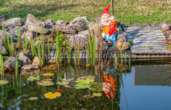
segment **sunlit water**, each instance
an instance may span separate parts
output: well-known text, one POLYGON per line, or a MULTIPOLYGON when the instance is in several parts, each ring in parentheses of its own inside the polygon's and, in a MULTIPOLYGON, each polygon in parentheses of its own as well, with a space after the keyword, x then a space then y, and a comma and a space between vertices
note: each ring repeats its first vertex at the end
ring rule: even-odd
POLYGON ((120 73, 116 72, 114 67, 106 68, 101 72, 96 69, 98 68, 92 68, 90 67, 86 68, 85 66, 75 69, 71 66, 69 67, 63 68, 59 71, 56 69, 45 70, 30 72, 22 72, 22 75, 17 76, 8 74, 5 78, 0 79, 5 79, 9 81, 9 83, 0 87, 1 91, 0 92, 0 109, 9 110, 15 109, 20 110, 55 110, 53 109, 66 110, 72 109, 93 110, 170 110, 171 106, 170 101, 171 103, 171 65, 135 65, 131 67, 130 72, 127 68, 127 72, 120 73), (107 97, 102 89, 97 92, 103 94, 100 96, 95 96, 94 98, 86 99, 83 97, 86 95, 93 95, 93 91, 89 89, 77 89, 73 86, 77 83, 74 82, 80 77, 86 76, 90 76, 90 75, 95 77, 95 82, 101 83, 105 81, 103 77, 104 72, 109 76, 115 77, 116 88, 116 92, 115 90, 116 95, 114 99, 107 97), (40 79, 44 79, 48 77, 42 76, 42 74, 48 72, 55 73, 55 75, 47 78, 52 78, 55 85, 51 86, 38 86, 36 81, 31 82, 26 79, 30 76, 30 73, 35 74, 40 76, 40 79), (55 99, 49 99, 45 98, 44 94, 51 92, 55 92, 56 89, 62 89, 65 91, 58 91, 63 95, 55 99), (55 83, 61 81, 61 79, 74 79, 70 83, 69 87, 65 87, 61 85, 58 85, 55 83), (34 97, 39 98, 36 100, 29 100, 30 97, 34 97))

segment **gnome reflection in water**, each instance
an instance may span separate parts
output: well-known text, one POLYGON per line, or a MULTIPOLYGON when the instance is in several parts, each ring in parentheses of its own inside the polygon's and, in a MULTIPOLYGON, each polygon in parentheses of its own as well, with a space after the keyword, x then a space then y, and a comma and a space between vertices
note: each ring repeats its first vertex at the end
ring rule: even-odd
POLYGON ((114 17, 115 16, 111 16, 108 10, 110 5, 107 5, 107 8, 106 6, 101 17, 101 22, 103 26, 103 31, 102 35, 104 39, 108 46, 108 49, 113 50, 114 48, 114 46, 116 42, 116 26, 117 22, 114 17))

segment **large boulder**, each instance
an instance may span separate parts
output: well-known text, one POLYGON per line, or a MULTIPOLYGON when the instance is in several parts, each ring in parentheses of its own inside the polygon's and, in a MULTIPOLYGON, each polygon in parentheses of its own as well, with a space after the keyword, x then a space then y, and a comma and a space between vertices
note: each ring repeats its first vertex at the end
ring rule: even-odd
POLYGON ((85 31, 81 31, 77 34, 82 34, 86 36, 89 36, 89 31, 87 30, 83 30, 85 31))
POLYGON ((48 33, 48 29, 45 28, 41 26, 29 25, 28 26, 28 31, 34 32, 42 34, 47 34, 48 33))
POLYGON ((117 41, 117 43, 115 45, 116 48, 120 50, 121 49, 123 51, 128 50, 130 47, 131 46, 130 43, 121 41, 117 41))
POLYGON ((27 39, 28 41, 32 40, 36 37, 36 33, 31 31, 27 31, 23 33, 21 37, 21 40, 23 40, 27 39), (25 39, 25 37, 26 37, 26 38, 25 39))
POLYGON ((20 69, 27 70, 32 70, 39 69, 39 66, 30 64, 28 65, 21 66, 23 67, 20 69))
POLYGON ((87 29, 88 27, 89 22, 87 18, 88 17, 80 17, 76 18, 72 21, 69 23, 69 27, 70 27, 79 32, 87 29))
POLYGON ((20 60, 22 67, 24 65, 31 64, 31 62, 30 58, 25 55, 23 51, 21 51, 18 55, 18 59, 20 60))
POLYGON ((32 64, 33 65, 41 66, 40 65, 40 60, 37 56, 35 57, 34 58, 32 64))
POLYGON ((2 22, 3 22, 8 18, 5 16, 0 16, 0 26, 2 26, 2 22))
POLYGON ((164 32, 171 30, 171 25, 170 25, 166 23, 161 23, 159 26, 160 29, 164 32))
POLYGON ((2 55, 8 55, 8 51, 7 50, 4 46, 0 45, 0 51, 2 55))
MULTIPOLYGON (((4 63, 4 67, 7 68, 11 69, 15 69, 16 59, 15 57, 9 57, 8 60, 7 59, 4 63)), ((18 59, 18 67, 20 68, 21 67, 21 63, 18 59)))
POLYGON ((81 34, 69 35, 70 34, 66 35, 66 37, 68 40, 71 46, 72 46, 74 49, 75 45, 77 46, 78 44, 80 49, 84 49, 88 42, 88 37, 85 35, 81 34), (75 37, 75 38, 74 39, 74 37, 75 37))
POLYGON ((58 25, 63 25, 64 26, 65 21, 61 20, 57 20, 55 24, 58 25))
POLYGON ((39 20, 34 16, 32 14, 28 14, 26 19, 25 24, 27 27, 29 25, 40 26, 44 27, 45 25, 45 23, 44 23, 39 20))
POLYGON ((4 25, 5 27, 13 25, 11 26, 21 26, 22 22, 22 19, 20 18, 13 18, 6 20, 5 22, 4 20, 4 25))
POLYGON ((8 38, 11 39, 12 37, 13 41, 17 41, 17 36, 6 31, 3 32, 3 30, 0 30, 0 39, 4 41, 8 39, 8 38), (5 35, 5 36, 4 37, 4 35, 5 35), (5 38, 5 39, 4 40, 4 38, 5 38))
POLYGON ((54 26, 55 31, 58 31, 63 32, 69 34, 75 34, 77 32, 75 30, 67 26, 57 25, 54 26))

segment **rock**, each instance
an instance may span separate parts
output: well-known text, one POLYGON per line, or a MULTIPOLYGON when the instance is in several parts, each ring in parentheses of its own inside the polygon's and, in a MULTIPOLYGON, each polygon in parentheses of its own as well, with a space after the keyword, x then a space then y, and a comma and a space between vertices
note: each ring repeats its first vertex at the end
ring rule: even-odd
POLYGON ((20 69, 27 70, 32 70, 39 69, 39 66, 30 64, 28 65, 21 66, 23 67, 20 69))
POLYGON ((83 30, 85 31, 81 31, 77 34, 82 34, 86 36, 89 36, 89 31, 87 30, 83 30))
POLYGON ((29 31, 33 32, 31 31, 42 34, 47 34, 48 32, 48 30, 47 29, 40 26, 28 25, 28 31, 29 31))
POLYGON ((127 42, 128 40, 126 34, 127 33, 122 33, 124 34, 119 34, 117 37, 117 41, 127 42))
POLYGON ((66 35, 66 37, 68 40, 71 46, 72 46, 74 49, 75 45, 77 46, 78 44, 80 49, 84 49, 85 48, 85 44, 86 46, 88 42, 88 37, 82 34, 75 34, 75 38, 74 37, 73 35, 66 35), (73 40, 75 39, 75 41, 73 40))
POLYGON ((40 61, 38 57, 36 57, 38 56, 34 57, 32 64, 33 65, 41 66, 40 65, 40 61))
POLYGON ((4 46, 0 45, 0 51, 2 55, 8 55, 8 51, 7 50, 4 46))
POLYGON ((57 20, 56 23, 56 25, 63 25, 64 26, 65 21, 61 20, 57 20))
POLYGON ((21 61, 21 65, 23 66, 24 65, 31 64, 31 62, 30 58, 25 55, 24 52, 21 51, 18 55, 17 55, 19 60, 21 61))
POLYGON ((0 26, 2 26, 2 22, 3 22, 8 18, 5 16, 0 16, 0 26))
POLYGON ((89 22, 87 18, 88 17, 79 17, 77 18, 76 18, 72 21, 69 23, 69 27, 74 29, 75 30, 79 32, 87 29, 88 27, 89 22))
POLYGON ((35 25, 34 26, 44 27, 45 25, 45 23, 44 23, 39 20, 34 16, 32 14, 28 14, 26 20, 25 25, 27 26, 31 25, 31 26, 35 25))
POLYGON ((93 31, 93 26, 97 23, 94 22, 90 22, 88 26, 90 31, 93 31))
MULTIPOLYGON (((15 69, 15 65, 16 59, 15 57, 9 57, 8 60, 7 59, 4 63, 4 67, 11 69, 15 69)), ((18 66, 20 69, 21 65, 21 62, 19 60, 18 62, 18 66)))
POLYGON ((169 24, 165 23, 161 23, 159 26, 159 27, 163 32, 168 31, 171 29, 171 26, 169 24))
POLYGON ((120 50, 120 48, 123 52, 124 51, 130 48, 130 43, 126 42, 118 41, 117 42, 115 45, 116 48, 120 50))
POLYGON ((28 37, 26 39, 29 41, 34 39, 36 37, 36 33, 35 32, 27 31, 23 34, 22 33, 21 40, 24 41, 25 41, 25 37, 28 37))
POLYGON ((47 40, 52 41, 53 41, 53 36, 51 35, 40 35, 36 38, 34 39, 37 40, 43 40, 43 37, 45 41, 49 41, 47 40))
POLYGON ((9 33, 10 32, 5 31, 4 34, 6 36, 3 36, 3 30, 0 30, 0 39, 4 41, 4 37, 6 41, 8 37, 10 40, 12 38, 14 42, 17 41, 17 36, 14 35, 9 33), (12 36, 11 37, 11 35, 12 35, 12 36))
POLYGON ((69 26, 56 25, 54 27, 55 31, 58 31, 63 32, 69 34, 75 34, 77 32, 73 29, 68 27, 69 26))
POLYGON ((16 26, 21 26, 22 22, 22 19, 20 18, 12 18, 10 19, 9 19, 4 22, 4 26, 6 27, 11 25, 16 26))
POLYGON ((52 27, 56 24, 50 19, 49 19, 45 21, 45 25, 46 23, 45 28, 49 29, 54 28, 52 27))

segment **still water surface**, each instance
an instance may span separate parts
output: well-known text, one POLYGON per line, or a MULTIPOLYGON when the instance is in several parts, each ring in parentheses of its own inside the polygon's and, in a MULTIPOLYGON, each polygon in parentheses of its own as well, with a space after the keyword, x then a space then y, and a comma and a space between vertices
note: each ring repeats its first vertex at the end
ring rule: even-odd
POLYGON ((10 110, 14 109, 21 110, 52 110, 56 109, 63 110, 75 109, 100 110, 170 110, 171 108, 171 71, 171 65, 165 64, 160 65, 135 65, 130 68, 125 68, 125 71, 121 72, 116 72, 114 67, 104 68, 103 71, 98 71, 97 68, 85 67, 85 66, 75 69, 71 66, 62 69, 58 71, 56 68, 45 68, 40 71, 38 70, 30 72, 22 71, 20 75, 16 76, 11 74, 6 75, 5 77, 0 79, 5 79, 9 81, 9 83, 5 85, 0 86, 0 109, 5 110, 10 110), (39 76, 40 80, 45 79, 54 79, 51 81, 55 84, 51 86, 45 86, 37 85, 36 81, 28 81, 28 76, 39 76), (74 86, 77 84, 75 81, 81 78, 86 79, 86 76, 93 78, 93 82, 85 86, 89 86, 81 89, 74 86), (60 92, 62 96, 52 99, 47 99, 44 95, 49 92, 55 93, 56 91, 60 92), (61 85, 55 83, 57 82, 61 82, 61 79, 69 81, 69 85, 61 85), (54 76, 43 76, 42 73, 54 73, 54 76), (94 96, 92 97, 86 97, 85 95, 94 96), (92 85, 95 84, 95 86, 92 85))

